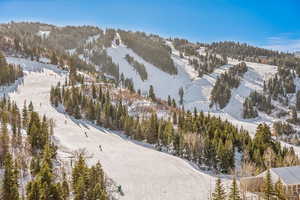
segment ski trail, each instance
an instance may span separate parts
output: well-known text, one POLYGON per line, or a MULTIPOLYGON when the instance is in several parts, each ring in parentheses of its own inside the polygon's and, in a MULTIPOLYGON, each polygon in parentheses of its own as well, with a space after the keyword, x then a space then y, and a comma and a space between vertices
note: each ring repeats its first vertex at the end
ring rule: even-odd
MULTIPOLYGON (((215 178, 207 174, 201 172, 192 167, 189 163, 179 158, 140 145, 135 142, 125 139, 120 136, 109 131, 104 131, 100 128, 95 127, 83 122, 80 124, 75 120, 58 111, 50 105, 50 88, 59 81, 64 82, 65 75, 55 73, 50 69, 45 69, 40 72, 30 72, 24 78, 24 84, 19 86, 17 93, 11 93, 10 96, 12 100, 16 101, 17 105, 22 108, 24 101, 33 102, 35 110, 41 114, 46 114, 48 118, 55 119, 55 125, 54 135, 60 146, 72 150, 77 150, 84 147, 93 157, 89 160, 89 164, 95 164, 99 159, 105 172, 114 180, 121 185, 125 195, 120 199, 129 200, 172 200, 176 199, 191 200, 208 199, 210 189, 210 185, 214 185, 215 178), (98 150, 101 144, 103 151, 98 150), (88 136, 86 138, 85 131, 88 136)), ((26 61, 25 66, 32 65, 43 67, 43 65, 35 62, 26 61)))

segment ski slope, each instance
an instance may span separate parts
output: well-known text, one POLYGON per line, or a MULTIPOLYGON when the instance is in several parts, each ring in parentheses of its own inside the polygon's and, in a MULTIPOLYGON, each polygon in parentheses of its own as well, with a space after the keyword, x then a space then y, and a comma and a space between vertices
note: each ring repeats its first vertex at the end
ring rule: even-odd
MULTIPOLYGON (((231 98, 229 102, 225 108, 221 110, 216 112, 221 118, 226 119, 230 121, 237 126, 242 127, 253 133, 256 131, 256 127, 261 123, 266 122, 264 123, 270 124, 275 120, 265 114, 261 113, 259 118, 253 119, 243 119, 242 115, 243 105, 245 98, 249 96, 251 92, 255 91, 262 92, 263 90, 263 82, 274 76, 277 71, 277 67, 275 66, 256 63, 246 62, 248 70, 243 76, 243 77, 238 88, 232 90, 231 98)), ((234 65, 240 63, 235 60, 230 60, 230 64, 234 65)))
POLYGON ((146 94, 148 92, 150 85, 153 85, 155 94, 159 97, 166 100, 169 95, 179 101, 179 96, 178 92, 181 87, 183 88, 185 93, 184 98, 184 104, 186 108, 191 109, 195 107, 199 110, 209 110, 209 96, 217 77, 222 73, 230 68, 233 65, 225 65, 219 68, 213 73, 209 75, 205 75, 201 78, 195 76, 191 66, 188 65, 187 60, 181 59, 175 52, 172 56, 174 63, 178 70, 178 75, 171 75, 161 70, 155 66, 147 62, 142 58, 132 51, 132 50, 121 44, 120 46, 116 46, 106 49, 108 54, 108 55, 112 57, 113 61, 119 65, 120 74, 123 73, 126 78, 132 79, 135 87, 135 89, 141 89, 142 93, 146 94), (148 80, 142 81, 138 74, 130 64, 126 61, 125 57, 126 53, 133 57, 137 61, 145 65, 146 70, 148 74, 148 80))
POLYGON ((253 91, 263 91, 263 81, 267 80, 277 72, 277 67, 270 65, 256 63, 246 62, 248 69, 243 78, 239 87, 232 90, 232 96, 227 106, 221 110, 215 107, 210 108, 210 95, 214 85, 218 76, 226 71, 232 66, 241 62, 233 59, 229 59, 229 64, 215 69, 213 73, 203 75, 202 77, 198 77, 192 66, 188 64, 188 60, 186 57, 180 58, 178 50, 176 50, 170 42, 166 41, 166 42, 172 49, 172 58, 178 70, 178 75, 171 75, 162 71, 146 61, 124 45, 116 46, 107 49, 108 55, 110 55, 115 63, 119 64, 120 69, 120 73, 124 73, 125 77, 132 79, 136 89, 141 89, 145 94, 148 90, 151 84, 154 86, 156 96, 166 100, 168 95, 169 95, 179 101, 179 97, 178 92, 181 87, 184 89, 184 108, 191 110, 195 109, 218 116, 225 120, 228 120, 239 127, 243 127, 252 133, 254 133, 258 124, 264 122, 271 124, 275 119, 262 113, 259 118, 247 120, 243 119, 242 115, 243 103, 245 99, 253 91), (144 64, 148 73, 148 80, 142 81, 137 73, 124 57, 127 53, 139 62, 144 64))
POLYGON ((12 63, 19 64, 26 70, 26 75, 24 78, 24 84, 19 86, 17 90, 10 94, 11 99, 15 101, 19 107, 23 106, 24 101, 32 101, 34 106, 35 110, 41 114, 45 114, 50 118, 54 119, 55 125, 54 135, 59 147, 70 151, 84 148, 93 156, 89 161, 90 164, 94 164, 99 160, 103 166, 104 170, 109 177, 113 179, 116 183, 121 185, 125 195, 120 199, 129 200, 172 200, 176 199, 189 200, 203 200, 208 199, 210 188, 213 189, 215 178, 196 169, 187 162, 181 159, 165 153, 159 152, 137 142, 126 139, 122 136, 89 124, 82 121, 78 121, 58 111, 50 105, 49 98, 50 87, 59 81, 63 82, 65 78, 65 74, 53 66, 30 61, 22 59, 8 58, 8 62, 12 63), (102 147, 103 151, 98 150, 100 144, 102 147), (84 132, 89 136, 86 137, 84 132))
POLYGON ((141 89, 142 93, 148 93, 150 85, 154 85, 154 90, 156 95, 161 98, 166 99, 169 95, 176 98, 178 97, 178 92, 180 87, 186 84, 190 81, 188 75, 184 70, 178 70, 178 75, 171 75, 162 71, 158 68, 147 62, 128 48, 123 45, 112 47, 107 49, 108 55, 112 57, 113 61, 119 65, 120 74, 123 73, 125 77, 133 80, 134 85, 136 89, 141 89), (124 59, 127 53, 140 63, 144 64, 148 75, 148 80, 142 81, 139 75, 129 63, 124 59))
MULTIPOLYGON (((243 61, 228 58, 228 64, 215 69, 213 73, 204 75, 199 78, 191 65, 190 66, 186 55, 182 59, 179 55, 179 51, 174 48, 171 42, 167 41, 165 42, 172 48, 172 54, 171 56, 178 71, 178 75, 171 75, 162 71, 155 66, 147 62, 123 44, 119 45, 120 46, 115 45, 107 49, 108 54, 110 55, 115 63, 119 64, 120 68, 120 72, 124 73, 125 77, 132 78, 136 89, 140 89, 146 93, 148 91, 150 84, 154 86, 156 96, 166 100, 167 96, 169 95, 179 101, 178 89, 182 87, 184 90, 184 108, 187 110, 192 110, 195 108, 199 111, 219 117, 224 120, 228 120, 237 127, 248 130, 251 136, 254 136, 257 126, 261 123, 266 123, 271 127, 274 122, 279 120, 277 117, 268 115, 264 113, 260 112, 258 117, 254 119, 243 119, 242 115, 244 99, 249 96, 251 92, 256 91, 263 92, 263 82, 275 75, 277 71, 277 66, 250 62, 245 62, 248 68, 248 70, 243 76, 240 84, 238 88, 232 90, 231 99, 225 108, 220 110, 214 106, 211 108, 209 107, 210 101, 210 95, 218 76, 226 71, 231 67, 243 61), (138 61, 144 64, 148 73, 148 80, 142 81, 139 76, 135 71, 132 66, 130 66, 124 58, 126 54, 128 54, 138 61)), ((297 90, 300 88, 300 82, 299 78, 296 78, 295 82, 297 90)), ((300 147, 293 146, 296 152, 300 155, 300 147)), ((291 147, 291 145, 281 142, 284 146, 291 147)), ((291 102, 295 102, 295 95, 290 100, 291 102)), ((203 55, 204 49, 200 49, 201 52, 203 55)))

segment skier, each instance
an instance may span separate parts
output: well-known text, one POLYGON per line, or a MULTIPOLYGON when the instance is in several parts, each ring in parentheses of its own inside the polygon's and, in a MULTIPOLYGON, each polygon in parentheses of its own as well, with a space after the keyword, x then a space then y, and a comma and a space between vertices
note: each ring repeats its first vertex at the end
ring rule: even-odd
POLYGON ((99 147, 100 151, 103 151, 102 146, 100 144, 99 147))
POLYGON ((86 136, 87 138, 88 136, 86 132, 84 132, 86 136))

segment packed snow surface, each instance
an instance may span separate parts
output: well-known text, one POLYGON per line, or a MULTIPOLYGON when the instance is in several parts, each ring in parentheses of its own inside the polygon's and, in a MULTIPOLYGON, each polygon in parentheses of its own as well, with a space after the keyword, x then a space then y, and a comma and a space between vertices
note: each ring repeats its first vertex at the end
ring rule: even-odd
POLYGON ((35 110, 41 114, 45 114, 50 118, 54 119, 56 126, 54 132, 60 148, 72 150, 77 150, 84 147, 92 156, 90 160, 90 164, 94 164, 99 160, 103 166, 104 170, 108 176, 121 185, 125 195, 120 199, 137 200, 143 199, 148 200, 172 200, 176 199, 191 200, 208 199, 210 189, 214 186, 215 178, 196 169, 186 161, 168 154, 157 151, 146 145, 127 139, 121 134, 112 133, 112 132, 69 117, 62 112, 58 112, 55 108, 50 105, 49 98, 51 85, 56 85, 58 81, 64 82, 65 74, 51 65, 43 64, 26 60, 13 58, 8 58, 8 62, 22 65, 21 66, 28 72, 24 78, 24 84, 19 86, 16 92, 10 94, 10 97, 15 100, 18 106, 22 108, 24 101, 33 102, 35 110), (100 151, 99 146, 100 145, 104 151, 100 151))

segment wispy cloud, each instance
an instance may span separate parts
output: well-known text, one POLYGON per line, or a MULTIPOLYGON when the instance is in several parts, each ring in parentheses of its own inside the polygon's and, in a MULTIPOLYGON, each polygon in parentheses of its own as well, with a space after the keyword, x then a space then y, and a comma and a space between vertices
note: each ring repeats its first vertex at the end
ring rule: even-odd
POLYGON ((281 51, 286 52, 291 52, 300 51, 300 35, 299 37, 295 37, 292 33, 284 33, 277 36, 267 37, 265 45, 262 45, 263 49, 264 48, 281 51))

